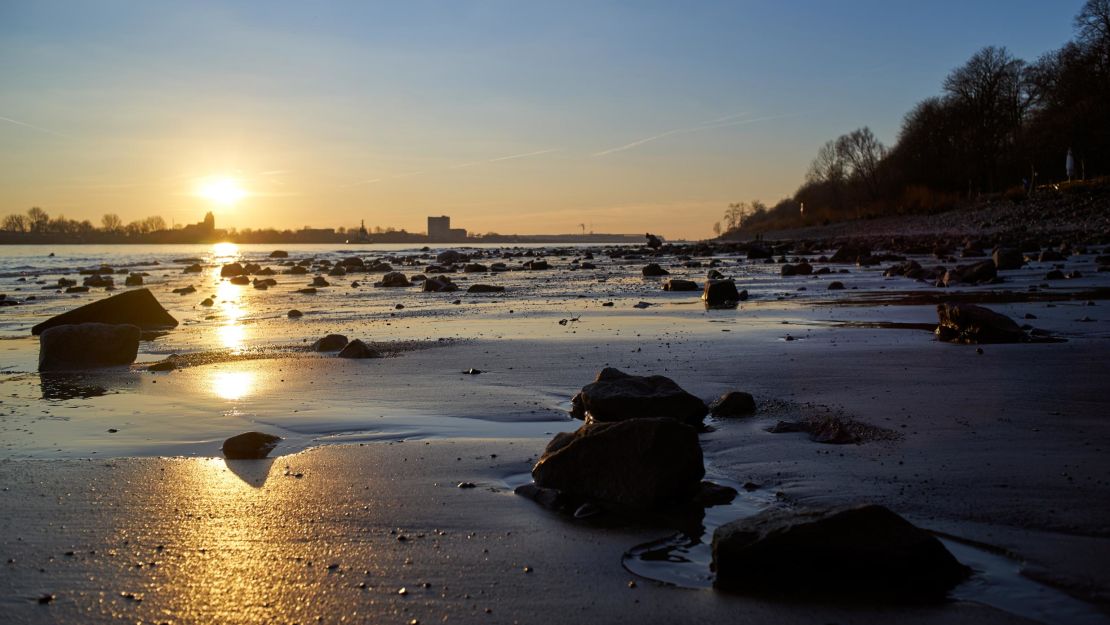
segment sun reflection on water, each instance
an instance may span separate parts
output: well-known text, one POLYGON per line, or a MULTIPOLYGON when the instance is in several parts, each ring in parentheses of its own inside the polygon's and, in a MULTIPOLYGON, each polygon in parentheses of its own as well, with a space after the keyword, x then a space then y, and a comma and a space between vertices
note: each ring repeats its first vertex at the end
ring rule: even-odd
POLYGON ((221 346, 236 352, 242 351, 247 337, 247 331, 241 320, 247 313, 242 301, 242 287, 221 280, 216 287, 216 298, 222 318, 216 329, 218 341, 221 346))
POLYGON ((237 244, 229 242, 220 242, 212 245, 212 254, 216 262, 233 262, 239 255, 239 248, 237 244))
POLYGON ((249 371, 217 371, 212 374, 210 381, 212 392, 219 398, 231 401, 239 400, 251 394, 254 390, 256 379, 256 373, 249 371))

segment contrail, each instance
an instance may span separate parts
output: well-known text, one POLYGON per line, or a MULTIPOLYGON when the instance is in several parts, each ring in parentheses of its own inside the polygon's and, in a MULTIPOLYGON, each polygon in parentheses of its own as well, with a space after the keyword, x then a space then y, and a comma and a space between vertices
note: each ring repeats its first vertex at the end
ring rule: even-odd
POLYGON ((37 126, 6 117, 0 116, 0 121, 4 121, 56 136, 64 138, 70 138, 68 136, 49 129, 37 126))
POLYGON ((734 119, 746 114, 744 113, 733 114, 713 121, 700 124, 696 126, 674 129, 620 146, 594 153, 591 157, 599 157, 618 152, 624 151, 668 136, 695 132, 703 130, 737 126, 798 116, 801 113, 795 113, 746 119, 734 119))
POLYGON ((547 149, 518 154, 511 155, 464 163, 450 166, 449 169, 457 169, 470 167, 483 164, 519 159, 560 151, 557 147, 552 149, 547 149))

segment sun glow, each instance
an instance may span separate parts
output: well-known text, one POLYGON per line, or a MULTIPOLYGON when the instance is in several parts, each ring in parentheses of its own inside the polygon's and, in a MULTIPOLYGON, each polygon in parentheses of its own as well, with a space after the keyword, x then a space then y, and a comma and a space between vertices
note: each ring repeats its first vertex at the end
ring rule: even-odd
POLYGON ((196 191, 197 195, 223 207, 233 207, 248 195, 240 181, 232 177, 220 176, 203 179, 199 182, 196 191))
POLYGON ((213 393, 218 397, 225 400, 234 401, 251 394, 255 384, 255 373, 248 371, 218 371, 211 375, 210 382, 213 393))

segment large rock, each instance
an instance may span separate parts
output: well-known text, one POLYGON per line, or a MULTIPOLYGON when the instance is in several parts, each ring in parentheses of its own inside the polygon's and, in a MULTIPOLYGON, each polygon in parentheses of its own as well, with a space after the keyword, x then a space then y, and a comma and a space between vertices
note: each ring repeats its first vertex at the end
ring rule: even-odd
POLYGON ((645 277, 657 277, 669 275, 669 272, 656 263, 651 263, 642 267, 642 275, 645 277))
POLYGON ((390 272, 385 274, 377 285, 384 287, 408 287, 413 285, 411 283, 402 272, 390 272))
POLYGON ((821 510, 770 510, 719 527, 714 533, 712 548, 716 587, 739 591, 801 594, 874 596, 880 594, 916 598, 940 598, 970 573, 935 537, 880 505, 864 506, 821 510))
POLYGON ((663 286, 663 290, 668 291, 694 291, 698 290, 698 284, 691 280, 672 278, 664 282, 663 286))
POLYGON ((1020 269, 1024 263, 1024 255, 1020 250, 1011 248, 998 248, 993 251, 992 260, 995 265, 997 270, 1007 270, 1020 269))
POLYGON ((812 266, 808 263, 803 261, 795 265, 793 264, 784 264, 781 268, 781 276, 807 275, 812 274, 813 270, 812 266))
POLYGON ((87 323, 128 324, 137 326, 143 330, 150 330, 177 326, 178 322, 162 307, 148 289, 141 288, 122 293, 88 304, 51 318, 32 327, 32 335, 39 335, 48 328, 63 325, 87 323))
POLYGON ((423 292, 450 292, 457 291, 459 287, 446 276, 442 275, 438 275, 424 281, 422 288, 423 292))
POLYGON ((703 292, 702 297, 703 302, 708 306, 734 306, 739 302, 747 299, 748 295, 746 290, 738 292, 735 283, 732 279, 717 280, 711 279, 706 282, 703 292))
POLYGON ((610 422, 644 418, 668 417, 699 428, 708 409, 701 399, 685 391, 672 380, 661 375, 645 376, 630 375, 613 368, 605 368, 597 376, 594 382, 585 386, 572 399, 572 417, 602 422, 610 422))
POLYGON ((979 262, 969 266, 959 266, 946 272, 942 279, 943 285, 947 287, 960 283, 969 284, 984 284, 994 281, 997 276, 997 268, 993 260, 979 262))
POLYGON ((282 439, 273 435, 252 431, 231 437, 225 440, 222 446, 222 451, 227 459, 263 459, 271 452, 282 439))
POLYGON ((1016 322, 1004 315, 983 307, 971 304, 949 302, 936 305, 939 322, 934 334, 941 340, 959 343, 1009 343, 1026 341, 1027 336, 1016 322))
POLYGON ((838 263, 856 263, 871 256, 871 249, 865 245, 851 244, 843 246, 837 250, 829 260, 829 262, 838 263))
POLYGON ((233 277, 247 274, 247 272, 243 266, 240 263, 237 262, 229 264, 223 266, 220 273, 221 277, 233 277))
POLYGON ((648 510, 687 500, 698 492, 705 469, 696 431, 692 428, 672 419, 652 418, 609 423, 586 423, 573 433, 562 433, 555 436, 532 471, 533 480, 540 487, 556 489, 570 495, 610 503, 620 507, 637 510, 648 510))
POLYGON ((39 371, 53 371, 74 370, 131 364, 136 358, 141 331, 139 327, 131 324, 82 323, 70 325, 60 325, 47 328, 40 336, 39 371))
POLYGON ((726 393, 710 404, 709 411, 714 417, 736 417, 749 415, 755 412, 756 406, 753 396, 749 393, 737 391, 731 391, 726 393))
POLYGON ((453 264, 458 263, 467 259, 467 255, 454 250, 446 250, 436 255, 436 262, 444 264, 453 264))
POLYGON ((342 349, 348 344, 348 340, 346 336, 338 334, 329 334, 313 343, 312 347, 313 351, 338 351, 342 349))
POLYGON ((372 358, 377 358, 382 357, 380 353, 374 350, 367 345, 360 339, 354 339, 345 345, 338 353, 338 357, 343 358, 355 359, 372 358))

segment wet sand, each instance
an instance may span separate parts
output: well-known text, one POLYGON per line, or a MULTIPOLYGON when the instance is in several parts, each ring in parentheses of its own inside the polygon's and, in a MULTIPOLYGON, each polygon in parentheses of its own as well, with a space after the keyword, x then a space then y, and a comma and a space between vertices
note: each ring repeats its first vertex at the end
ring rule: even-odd
MULTIPOLYGON (((0 438, 2 556, 16 561, 0 571, 0 602, 23 622, 106 622, 118 616, 146 622, 311 622, 450 621, 473 622, 661 622, 746 616, 753 622, 1068 622, 1088 622, 1110 598, 1110 441, 1107 301, 1073 296, 1107 284, 1088 254, 1068 260, 1085 278, 1041 287, 1042 265, 1007 273, 1006 290, 1038 288, 1036 301, 991 302, 989 307, 1046 330, 1067 342, 975 347, 940 343, 922 329, 937 320, 930 287, 849 265, 850 274, 780 278, 776 267, 723 258, 722 272, 739 276, 755 297, 734 310, 704 310, 694 293, 663 293, 657 280, 634 276, 642 262, 597 260, 600 270, 570 272, 553 256, 555 271, 452 277, 511 286, 502 297, 338 287, 321 296, 292 296, 308 279, 279 276, 277 289, 230 288, 210 271, 203 276, 218 297, 212 310, 165 292, 187 280, 176 269, 151 279, 151 288, 184 325, 144 345, 134 368, 53 378, 32 372, 37 343, 22 327, 67 304, 65 298, 32 304, 1 321, 0 438), (702 440, 710 477, 758 484, 761 500, 778 506, 877 501, 925 527, 1000 553, 1025 576, 1084 599, 1088 608, 1055 617, 1052 602, 999 609, 970 586, 940 607, 849 606, 760 600, 665 586, 622 570, 621 556, 634 546, 669 534, 666 527, 595 528, 551 513, 510 492, 553 434, 578 427, 566 414, 571 395, 606 365, 639 374, 663 373, 706 401, 730 389, 753 393, 761 409, 752 419, 712 421, 702 440), (892 431, 898 436, 854 445, 821 445, 800 433, 769 434, 775 422, 837 414, 892 431), (331 330, 396 347, 387 358, 351 361, 305 352, 303 345, 331 330), (224 437, 255 429, 284 437, 273 462, 227 463, 217 457, 224 437), (172 354, 185 355, 186 367, 161 374, 144 369, 172 354), (307 312, 301 320, 286 319, 285 310, 294 306, 307 312), (848 291, 825 291, 832 279, 845 280, 848 291), (58 595, 49 606, 34 602, 44 592, 58 595), (388 531, 399 527, 413 540, 399 541, 388 531), (119 593, 142 592, 141 603, 119 593)), ((670 266, 676 277, 699 278, 707 269, 670 266)), ((940 292, 988 295, 1000 287, 970 287, 940 292)))

